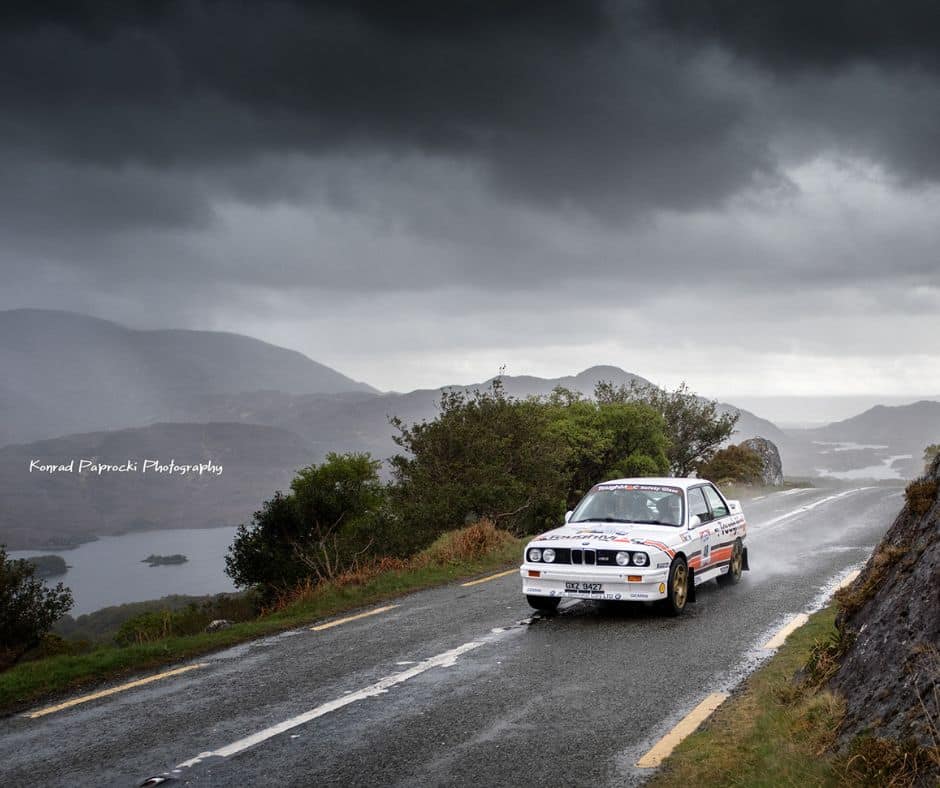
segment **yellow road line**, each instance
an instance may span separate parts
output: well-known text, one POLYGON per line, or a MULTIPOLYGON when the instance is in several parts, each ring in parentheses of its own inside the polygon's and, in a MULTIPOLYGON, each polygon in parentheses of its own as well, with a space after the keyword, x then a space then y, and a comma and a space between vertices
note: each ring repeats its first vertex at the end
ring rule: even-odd
POLYGON ((335 620, 322 624, 310 627, 311 631, 321 631, 353 621, 379 614, 394 609, 400 605, 390 605, 371 610, 351 616, 335 620))
POLYGON ((197 669, 206 667, 208 663, 199 663, 167 671, 94 693, 76 698, 62 703, 22 715, 34 719, 73 707, 80 704, 112 695, 157 681, 179 675, 197 669))
POLYGON ((462 587, 468 587, 473 586, 513 574, 518 572, 518 569, 512 569, 475 580, 467 582, 461 584, 462 587))
POLYGON ((860 570, 855 570, 844 578, 837 588, 837 590, 845 587, 852 583, 860 574, 860 570))
POLYGON ((639 760, 635 766, 642 768, 653 768, 659 766, 665 758, 669 756, 678 744, 697 729, 700 724, 706 719, 729 697, 727 693, 713 693, 708 696, 645 754, 639 760))
POLYGON ((767 650, 776 649, 783 645, 789 635, 808 621, 808 615, 804 613, 800 613, 795 616, 770 639, 764 644, 762 648, 767 650))

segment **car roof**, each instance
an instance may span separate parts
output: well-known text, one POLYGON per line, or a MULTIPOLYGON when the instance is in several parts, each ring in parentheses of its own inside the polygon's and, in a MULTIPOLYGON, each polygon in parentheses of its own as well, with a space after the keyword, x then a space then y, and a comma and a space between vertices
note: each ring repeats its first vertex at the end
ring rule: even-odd
POLYGON ((651 485, 677 487, 684 490, 692 486, 700 483, 707 482, 707 480, 698 478, 678 477, 641 477, 637 478, 627 478, 607 480, 599 484, 622 484, 651 485))

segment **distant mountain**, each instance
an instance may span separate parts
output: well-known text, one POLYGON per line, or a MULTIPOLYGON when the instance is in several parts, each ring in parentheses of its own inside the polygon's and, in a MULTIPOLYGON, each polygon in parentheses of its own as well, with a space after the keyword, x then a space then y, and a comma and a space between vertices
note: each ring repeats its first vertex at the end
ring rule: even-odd
POLYGON ((923 451, 928 444, 940 442, 940 402, 927 400, 899 406, 875 406, 853 417, 815 429, 787 430, 787 434, 801 447, 791 458, 791 473, 816 474, 824 472, 847 478, 912 478, 923 471, 923 451), (860 469, 869 469, 862 474, 860 469))
POLYGON ((285 489, 297 469, 311 462, 313 451, 300 437, 286 431, 259 425, 217 423, 213 424, 158 424, 142 428, 84 434, 0 448, 0 543, 16 549, 71 546, 104 535, 142 530, 211 527, 244 523, 276 489, 285 489), (150 458, 168 466, 173 460, 178 466, 211 463, 222 468, 221 473, 187 474, 144 471, 143 463, 150 458), (82 459, 118 466, 133 460, 139 463, 134 471, 97 473, 93 470, 78 473, 82 459), (46 472, 38 466, 74 464, 72 471, 46 472), (30 472, 31 462, 36 460, 37 468, 30 472))
POLYGON ((317 393, 376 392, 370 386, 353 380, 296 352, 238 334, 183 330, 136 331, 114 323, 72 313, 43 310, 22 309, 0 312, 0 446, 83 431, 115 429, 168 420, 175 414, 185 413, 206 397, 273 388, 294 395, 317 393))
POLYGON ((930 443, 940 443, 940 402, 925 400, 902 406, 876 406, 854 417, 811 431, 819 440, 840 441, 849 441, 861 443, 881 443, 889 445, 911 445, 923 447, 930 443))

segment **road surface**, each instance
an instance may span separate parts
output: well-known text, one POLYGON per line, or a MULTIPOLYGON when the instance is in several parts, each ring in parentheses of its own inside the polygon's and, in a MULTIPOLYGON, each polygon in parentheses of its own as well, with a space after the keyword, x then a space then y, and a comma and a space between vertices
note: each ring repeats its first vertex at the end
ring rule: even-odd
POLYGON ((520 577, 512 574, 469 586, 456 584, 395 599, 390 609, 316 631, 307 627, 199 659, 192 670, 35 718, 19 715, 0 720, 0 782, 4 785, 135 785, 154 775, 174 774, 172 785, 511 786, 530 784, 585 786, 638 784, 651 772, 635 767, 636 761, 709 693, 728 690, 770 653, 760 646, 794 614, 816 608, 840 577, 864 561, 903 504, 898 487, 778 492, 746 504, 751 569, 739 585, 720 589, 714 581, 698 588, 698 601, 679 619, 662 618, 651 608, 566 600, 555 617, 535 617, 522 597, 520 577))

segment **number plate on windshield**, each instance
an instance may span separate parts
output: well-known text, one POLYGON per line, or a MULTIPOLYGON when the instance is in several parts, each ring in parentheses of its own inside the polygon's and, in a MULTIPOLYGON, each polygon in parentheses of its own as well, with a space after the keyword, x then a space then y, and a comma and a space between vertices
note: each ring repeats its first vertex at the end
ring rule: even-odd
POLYGON ((570 592, 598 594, 603 593, 602 584, 600 583, 574 582, 565 582, 565 588, 566 592, 570 592))

